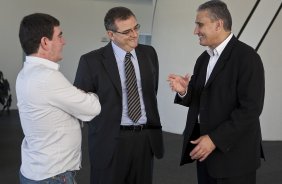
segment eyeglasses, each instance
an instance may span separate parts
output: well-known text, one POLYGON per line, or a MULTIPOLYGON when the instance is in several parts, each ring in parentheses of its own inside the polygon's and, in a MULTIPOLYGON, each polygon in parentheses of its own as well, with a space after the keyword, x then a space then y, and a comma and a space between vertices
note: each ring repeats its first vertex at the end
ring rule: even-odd
POLYGON ((137 24, 134 28, 126 30, 121 32, 113 30, 110 30, 116 33, 118 33, 129 36, 131 33, 135 32, 139 32, 141 26, 139 25, 141 24, 137 24))

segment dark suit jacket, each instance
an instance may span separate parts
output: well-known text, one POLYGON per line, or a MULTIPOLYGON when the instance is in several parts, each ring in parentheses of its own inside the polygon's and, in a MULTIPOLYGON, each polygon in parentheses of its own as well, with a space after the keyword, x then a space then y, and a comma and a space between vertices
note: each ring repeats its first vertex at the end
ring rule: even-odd
MULTIPOLYGON (((75 80, 74 85, 87 92, 93 92, 98 95, 101 106, 101 113, 89 123, 89 127, 88 136, 90 159, 91 164, 95 169, 99 169, 107 167, 111 160, 118 141, 122 114, 122 94, 121 83, 118 68, 111 44, 111 42, 104 47, 81 56, 75 80)), ((147 124, 157 129, 150 129, 149 134, 150 142, 153 154, 158 158, 163 157, 163 144, 162 133, 159 115, 157 107, 157 97, 159 69, 157 54, 152 46, 138 45, 139 46, 135 49, 139 64, 143 97, 147 118, 147 124)))
POLYGON ((194 147, 188 142, 198 136, 193 132, 195 123, 198 123, 198 116, 200 113, 200 135, 208 134, 217 148, 210 154, 206 160, 208 170, 210 175, 217 178, 237 176, 251 171, 255 171, 260 165, 260 156, 264 157, 262 151, 261 140, 262 142, 259 118, 263 107, 265 86, 264 81, 264 71, 262 62, 258 54, 249 46, 239 41, 233 36, 223 51, 214 68, 206 84, 205 81, 207 67, 210 57, 206 51, 199 56, 195 65, 193 75, 189 84, 187 95, 183 99, 177 96, 174 102, 189 107, 189 111, 187 117, 186 127, 184 131, 184 138, 181 165, 192 162, 189 153, 194 147))

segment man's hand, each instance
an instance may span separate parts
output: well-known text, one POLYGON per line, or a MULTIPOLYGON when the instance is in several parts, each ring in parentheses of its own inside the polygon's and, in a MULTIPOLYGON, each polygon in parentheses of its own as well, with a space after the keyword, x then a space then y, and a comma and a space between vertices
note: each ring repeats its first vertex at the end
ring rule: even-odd
POLYGON ((180 94, 180 95, 184 95, 188 89, 186 88, 188 88, 188 84, 190 80, 190 76, 191 75, 187 74, 184 76, 177 75, 173 74, 170 74, 168 77, 167 82, 168 80, 171 89, 176 92, 180 94))
POLYGON ((190 153, 191 158, 195 160, 204 161, 208 156, 216 147, 208 135, 206 135, 199 137, 197 140, 191 141, 191 143, 196 145, 195 147, 190 153))

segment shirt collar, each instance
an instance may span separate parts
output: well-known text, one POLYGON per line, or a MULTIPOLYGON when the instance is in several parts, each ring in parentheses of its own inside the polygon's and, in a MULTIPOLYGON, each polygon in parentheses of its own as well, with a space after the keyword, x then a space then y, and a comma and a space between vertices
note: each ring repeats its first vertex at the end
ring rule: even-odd
POLYGON ((34 56, 26 56, 26 60, 25 62, 29 63, 40 64, 44 65, 49 68, 51 68, 55 70, 59 70, 60 65, 55 62, 51 61, 47 59, 42 58, 34 56))
MULTIPOLYGON (((113 50, 115 54, 116 55, 120 58, 125 58, 125 56, 127 52, 125 51, 114 43, 115 42, 111 42, 113 50)), ((130 53, 131 53, 132 57, 135 59, 137 58, 136 53, 134 48, 130 53)))
POLYGON ((206 50, 207 52, 211 57, 213 56, 217 56, 219 57, 228 43, 231 39, 233 35, 233 33, 231 33, 221 44, 214 49, 213 50, 209 47, 208 46, 206 50))

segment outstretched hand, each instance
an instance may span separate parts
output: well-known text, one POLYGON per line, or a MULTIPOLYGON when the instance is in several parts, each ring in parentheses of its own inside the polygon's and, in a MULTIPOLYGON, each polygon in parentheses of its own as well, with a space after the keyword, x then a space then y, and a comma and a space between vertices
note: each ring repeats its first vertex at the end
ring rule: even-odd
POLYGON ((182 76, 174 74, 170 74, 168 77, 167 82, 168 80, 171 89, 176 92, 180 94, 180 95, 184 95, 188 89, 186 88, 188 88, 188 84, 190 80, 190 76, 191 75, 187 74, 184 76, 182 76))

